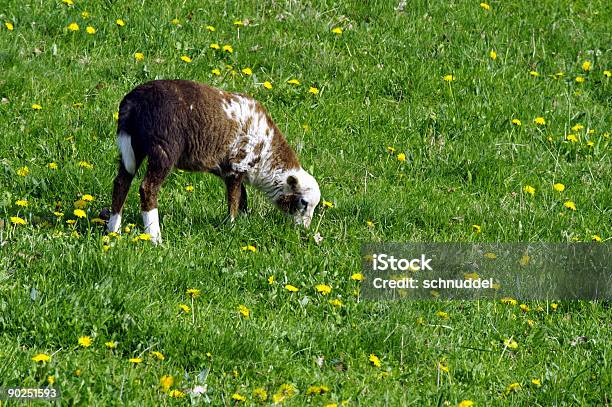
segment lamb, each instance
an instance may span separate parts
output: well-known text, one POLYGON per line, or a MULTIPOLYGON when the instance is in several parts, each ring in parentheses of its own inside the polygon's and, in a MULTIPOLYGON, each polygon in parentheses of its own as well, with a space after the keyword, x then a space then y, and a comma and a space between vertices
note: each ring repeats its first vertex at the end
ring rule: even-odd
POLYGON ((160 187, 173 168, 211 173, 222 178, 226 187, 229 219, 233 221, 239 212, 245 212, 247 208, 247 194, 244 183, 251 184, 263 192, 279 209, 293 217, 296 223, 308 228, 320 199, 320 190, 315 178, 302 168, 295 153, 261 104, 246 95, 228 92, 199 83, 185 80, 154 80, 138 86, 126 95, 120 103, 117 136, 117 142, 120 152, 119 169, 113 185, 111 215, 107 226, 108 232, 119 232, 121 225, 121 213, 132 181, 144 158, 148 159, 147 170, 139 189, 144 227, 154 243, 161 243, 161 236, 157 200, 160 187))

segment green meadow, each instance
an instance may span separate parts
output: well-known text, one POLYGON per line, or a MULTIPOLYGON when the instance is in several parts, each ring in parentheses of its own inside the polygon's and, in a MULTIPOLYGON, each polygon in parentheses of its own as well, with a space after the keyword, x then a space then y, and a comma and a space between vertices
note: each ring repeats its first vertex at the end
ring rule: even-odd
POLYGON ((374 406, 609 405, 612 401, 612 312, 608 301, 369 301, 361 296, 361 245, 373 242, 591 242, 608 245, 612 234, 611 144, 612 120, 612 9, 607 1, 409 2, 388 1, 168 1, 2 0, 0 16, 0 387, 54 387, 62 392, 62 405, 203 405, 374 406), (117 171, 116 114, 121 98, 136 85, 154 79, 189 79, 252 95, 263 104, 321 187, 323 200, 308 231, 295 226, 254 189, 249 189, 249 213, 232 224, 223 223, 226 211, 224 182, 209 174, 174 171, 161 190, 159 207, 164 244, 154 247, 143 234, 137 189, 144 167, 131 187, 120 236, 107 236, 100 212, 110 206, 112 183, 117 171))

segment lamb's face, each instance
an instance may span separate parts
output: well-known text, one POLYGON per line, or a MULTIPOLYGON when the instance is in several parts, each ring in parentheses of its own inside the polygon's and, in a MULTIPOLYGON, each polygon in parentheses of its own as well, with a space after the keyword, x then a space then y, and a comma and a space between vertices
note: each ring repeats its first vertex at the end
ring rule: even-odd
POLYGON ((283 192, 275 203, 281 210, 292 216, 297 224, 302 224, 305 228, 309 227, 313 217, 314 211, 320 200, 320 192, 318 184, 314 178, 307 172, 302 169, 287 176, 284 182, 283 192))

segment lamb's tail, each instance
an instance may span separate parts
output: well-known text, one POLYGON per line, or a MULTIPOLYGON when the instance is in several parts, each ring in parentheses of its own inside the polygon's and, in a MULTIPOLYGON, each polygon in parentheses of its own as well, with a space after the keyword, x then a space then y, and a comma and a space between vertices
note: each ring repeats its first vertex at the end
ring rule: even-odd
POLYGON ((127 132, 128 124, 130 120, 131 110, 132 110, 130 104, 124 98, 119 107, 118 127, 117 138, 117 144, 120 151, 121 161, 126 170, 131 174, 135 176, 136 168, 136 160, 134 150, 132 144, 132 136, 127 132))
POLYGON ((122 163, 125 168, 130 174, 135 175, 136 171, 136 160, 134 150, 132 146, 132 139, 131 135, 124 131, 120 130, 117 136, 117 144, 120 151, 121 159, 122 163))

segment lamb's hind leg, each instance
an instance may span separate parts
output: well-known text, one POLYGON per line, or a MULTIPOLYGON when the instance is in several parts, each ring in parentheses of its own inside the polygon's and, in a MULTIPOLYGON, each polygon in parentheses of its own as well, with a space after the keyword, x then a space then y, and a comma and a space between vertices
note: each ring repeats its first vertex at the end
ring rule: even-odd
POLYGON ((163 182, 170 172, 173 166, 169 161, 166 153, 160 150, 161 158, 155 154, 149 155, 147 171, 140 187, 141 208, 145 232, 151 236, 151 240, 155 243, 162 243, 159 219, 158 208, 158 203, 157 199, 159 191, 163 182))
POLYGON ((232 174, 224 177, 226 187, 228 206, 228 215, 230 220, 233 221, 240 210, 242 212, 246 211, 247 201, 246 191, 242 182, 243 178, 243 174, 232 174))
POLYGON ((131 185, 134 175, 128 172, 122 162, 119 163, 119 171, 113 183, 112 206, 112 212, 107 225, 107 231, 118 233, 121 226, 121 213, 131 185))

